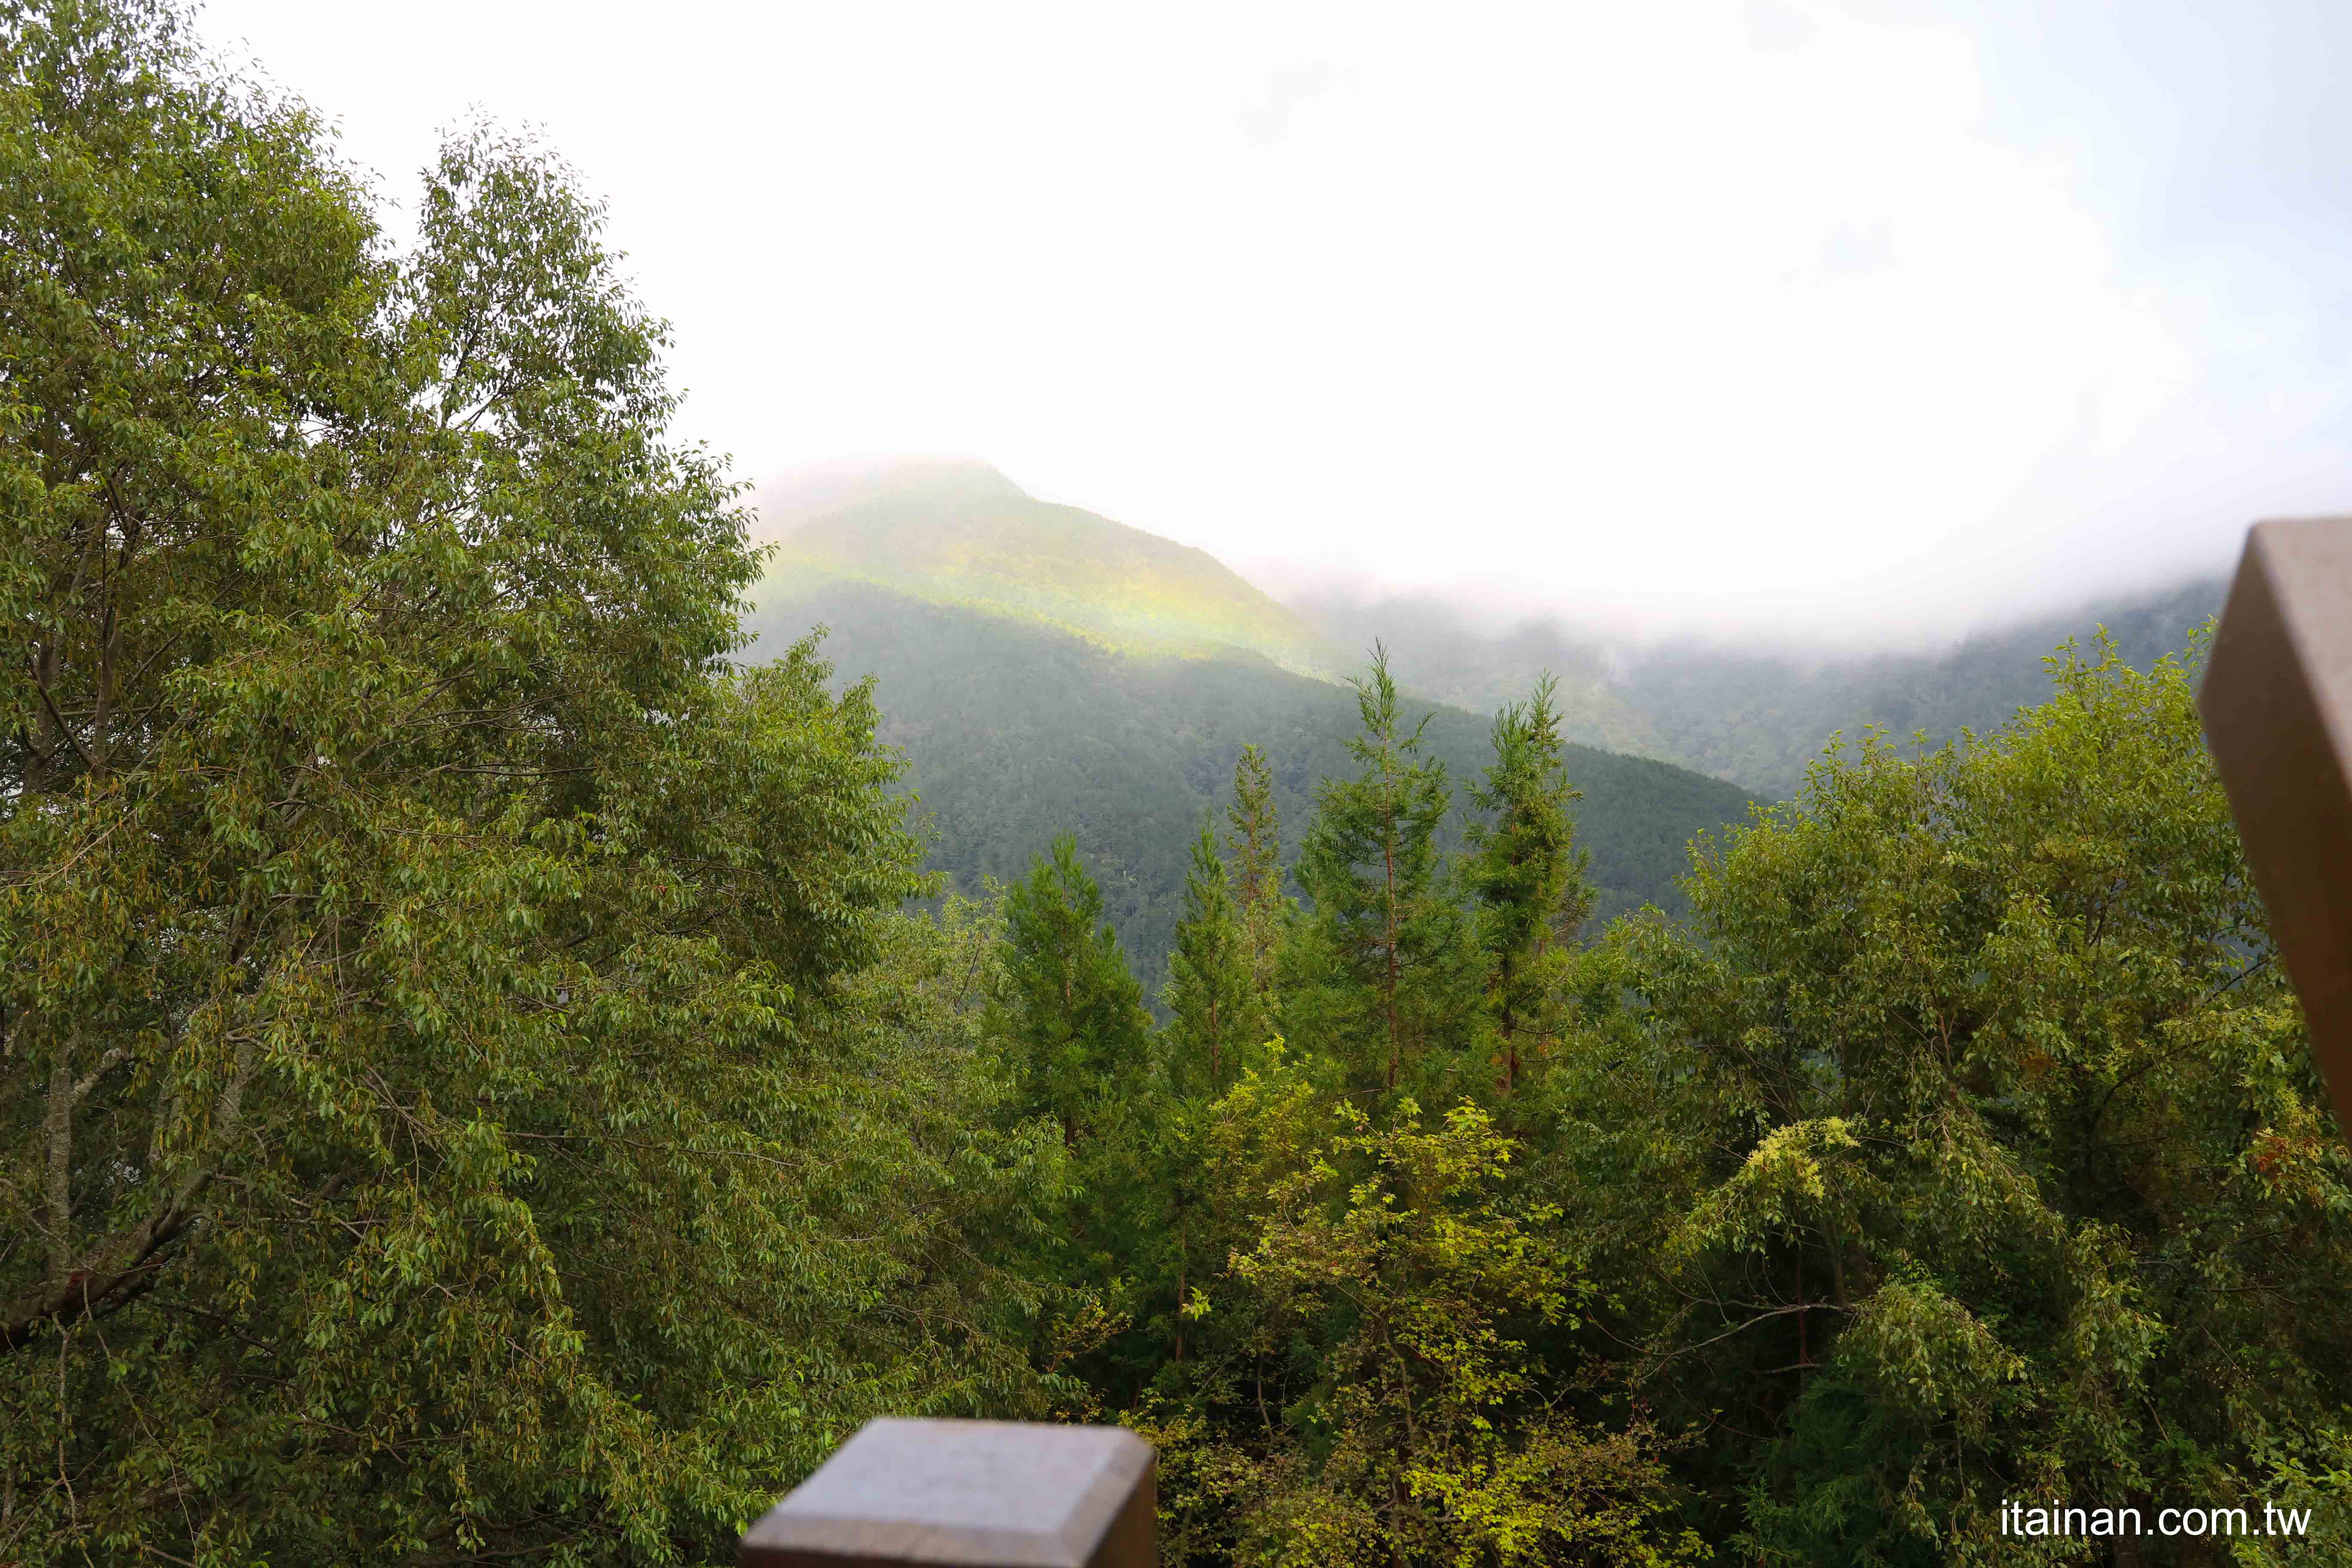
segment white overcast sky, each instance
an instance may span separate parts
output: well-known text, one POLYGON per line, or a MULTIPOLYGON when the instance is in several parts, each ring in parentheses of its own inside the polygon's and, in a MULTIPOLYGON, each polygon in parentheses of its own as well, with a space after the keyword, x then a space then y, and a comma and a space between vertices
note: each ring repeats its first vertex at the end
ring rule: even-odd
POLYGON ((1591 612, 1622 625, 1915 637, 2227 562, 2254 516, 2352 507, 2352 111, 2335 73, 2352 47, 2352 6, 2278 0, 2025 4, 1210 5, 583 4, 213 0, 199 30, 340 121, 346 150, 404 202, 442 128, 478 108, 543 134, 611 204, 611 237, 648 304, 675 323, 682 434, 729 452, 742 478, 893 453, 983 457, 1030 489, 1198 545, 1276 582, 1286 563, 1388 586, 1478 588, 1510 605, 1591 612))

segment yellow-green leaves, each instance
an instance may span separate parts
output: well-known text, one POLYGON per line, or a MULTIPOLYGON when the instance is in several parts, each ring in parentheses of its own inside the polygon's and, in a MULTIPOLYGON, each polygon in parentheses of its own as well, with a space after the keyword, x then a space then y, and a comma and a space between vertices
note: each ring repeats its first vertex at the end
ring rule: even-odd
POLYGON ((2329 1428, 2352 1397, 2352 1369, 2321 1345, 2352 1272, 2347 1156, 2321 1106, 2196 719, 2189 670, 2171 659, 2137 672, 2105 646, 2053 658, 2053 697, 1998 733, 1911 757, 1874 738, 1821 762, 1797 801, 1764 814, 1694 868, 1695 932, 1641 923, 1616 932, 1607 973, 1640 999, 1595 1032, 1570 1103, 1602 1131, 1576 1170, 1618 1183, 1638 1171, 1649 1197, 1609 1187, 1584 1200, 1627 1238, 1649 1238, 1646 1386, 1669 1412, 1746 1436, 1715 1484, 1738 1497, 1743 1546, 1769 1560, 1837 1563, 2002 1561, 1994 1510, 2011 1487, 2053 1495, 2246 1497, 2264 1468, 2258 1434, 2329 1428))
POLYGON ((1482 1109, 1466 1102, 1432 1119, 1407 1098, 1379 1120, 1318 1087, 1312 1073, 1276 1049, 1212 1110, 1210 1183, 1256 1214, 1244 1240, 1189 1315, 1200 1327, 1201 1392, 1223 1416, 1222 1438, 1181 1421, 1166 1430, 1177 1472, 1202 1492, 1178 1539, 1184 1546, 1222 1534, 1236 1562, 1264 1564, 1703 1561, 1704 1548, 1665 1521, 1671 1501, 1652 1432, 1643 1424, 1600 1431, 1568 1414, 1566 1368, 1531 1341, 1575 1334, 1587 1288, 1564 1266, 1555 1210, 1513 1191, 1514 1146, 1482 1109))

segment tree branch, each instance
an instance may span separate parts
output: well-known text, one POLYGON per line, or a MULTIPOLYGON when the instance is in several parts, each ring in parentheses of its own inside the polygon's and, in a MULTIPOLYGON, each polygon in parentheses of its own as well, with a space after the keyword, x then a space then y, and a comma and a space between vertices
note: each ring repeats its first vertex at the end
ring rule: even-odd
POLYGON ((32 1342, 45 1324, 96 1317, 118 1309, 152 1287, 165 1259, 158 1254, 185 1229, 193 1215, 189 1211, 166 1209, 150 1216, 148 1220, 100 1250, 89 1267, 75 1268, 0 1311, 0 1354, 12 1352, 32 1342), (99 1261, 110 1254, 123 1260, 119 1267, 99 1261))

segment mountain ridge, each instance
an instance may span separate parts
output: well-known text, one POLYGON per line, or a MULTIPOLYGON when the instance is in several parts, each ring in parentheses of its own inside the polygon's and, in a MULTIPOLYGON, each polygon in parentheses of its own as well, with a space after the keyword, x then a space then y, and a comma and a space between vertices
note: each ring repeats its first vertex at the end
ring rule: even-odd
POLYGON ((1534 618, 1496 632, 1485 628, 1471 608, 1431 595, 1366 602, 1343 596, 1294 595, 1290 607, 1334 638, 1382 639, 1393 651, 1399 681, 1444 702, 1476 710, 1505 702, 1542 668, 1558 673, 1574 736, 1615 751, 1660 758, 1777 799, 1791 795, 1832 735, 1853 741, 1874 726, 1904 742, 1923 732, 1932 743, 1990 731, 2049 695, 2043 659, 2070 638, 2085 650, 2103 626, 2126 661, 2141 669, 2186 648, 2193 633, 2221 608, 2227 579, 2202 575, 2163 587, 2090 597, 2070 611, 2031 615, 1983 628, 1939 649, 1863 651, 1846 654, 1675 638, 1628 653, 1599 637, 1581 637, 1562 618, 1534 618))
MULTIPOLYGON (((1353 692, 1253 659, 1139 659, 1050 627, 964 605, 935 605, 868 584, 835 581, 804 595, 767 599, 745 623, 759 639, 745 658, 770 658, 820 624, 837 687, 873 676, 883 740, 905 757, 910 814, 930 837, 929 865, 968 895, 1016 876, 1063 831, 1073 834, 1142 980, 1156 995, 1182 900, 1187 849, 1204 824, 1223 828, 1234 760, 1244 743, 1259 744, 1273 768, 1286 859, 1295 854, 1321 781, 1356 771, 1346 746, 1360 726, 1353 692)), ((1573 811, 1599 898, 1596 922, 1652 902, 1678 913, 1691 837, 1744 822, 1753 797, 1736 787, 1666 763, 1571 745, 1565 758, 1570 782, 1584 792, 1573 811)), ((1456 808, 1468 805, 1462 789, 1491 763, 1491 718, 1438 704, 1415 704, 1430 713, 1426 742, 1454 779, 1456 808)), ((1444 837, 1458 848, 1462 816, 1457 808, 1444 837)))
POLYGON ((1555 675, 1564 739, 1608 752, 1656 759, 1775 799, 1792 795, 1830 739, 1880 726, 1901 741, 1922 732, 1933 742, 1993 729, 2047 692, 2041 659, 2061 643, 2106 625, 2126 659, 2141 668, 2185 647, 2193 629, 2221 607, 2222 580, 2200 577, 2168 588, 2090 597, 2074 613, 2028 616, 1941 648, 1847 653, 1683 638, 1630 648, 1555 615, 1499 622, 1475 605, 1428 594, 1368 601, 1342 593, 1294 593, 1285 605, 1211 554, 1078 508, 1038 500, 985 463, 927 458, 808 474, 762 491, 761 522, 779 541, 774 564, 753 595, 761 605, 816 601, 856 584, 942 609, 965 609, 1075 637, 1122 657, 1255 663, 1335 685, 1360 672, 1376 644, 1387 647, 1399 686, 1417 700, 1485 715, 1524 695, 1541 671, 1555 675))
POLYGON ((1258 658, 1289 672, 1332 683, 1343 679, 1351 663, 1334 643, 1202 549, 1181 544, 1077 508, 1036 500, 984 463, 930 461, 824 477, 795 493, 777 486, 761 496, 762 522, 776 532, 776 552, 756 600, 806 597, 834 584, 861 583, 933 605, 968 607, 1066 632, 1117 653, 1150 658, 1258 658))

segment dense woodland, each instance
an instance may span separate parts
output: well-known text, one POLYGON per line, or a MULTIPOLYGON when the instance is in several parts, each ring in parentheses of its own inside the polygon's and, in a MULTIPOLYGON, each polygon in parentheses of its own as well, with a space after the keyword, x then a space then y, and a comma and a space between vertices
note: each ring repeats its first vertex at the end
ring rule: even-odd
POLYGON ((2053 658, 2042 702, 1995 732, 1925 755, 1870 743, 1817 759, 1795 797, 1693 847, 1685 910, 1595 921, 1556 695, 1541 683, 1493 716, 1474 763, 1444 756, 1379 661, 1355 688, 1352 732, 1300 805, 1283 805, 1284 734, 1236 738, 1213 820, 1167 823, 1189 872, 1156 1022, 1087 859, 1066 837, 981 900, 949 895, 912 830, 869 683, 838 684, 814 638, 747 667, 741 599, 760 566, 721 464, 664 439, 663 327, 627 294, 573 176, 531 142, 467 128, 426 175, 414 250, 395 250, 312 113, 208 64, 170 14, 131 1, 0 5, 0 592, 14 640, 0 682, 0 1563, 725 1563, 736 1532, 866 1418, 884 1412, 1127 1422, 1158 1445, 1171 1564, 2281 1563, 2344 1559, 2352 1525, 2352 1187, 2191 707, 2200 644, 2140 668, 2096 640, 2053 658), (2022 1543, 1998 1531, 2004 1500, 2312 1507, 2313 1539, 2022 1543))
POLYGON ((1687 639, 1625 647, 1556 619, 1499 625, 1482 623, 1441 600, 1403 598, 1370 603, 1312 595, 1294 607, 1328 635, 1351 647, 1383 639, 1397 651, 1396 674, 1406 689, 1482 711, 1511 699, 1540 667, 1559 672, 1565 732, 1593 744, 1671 761, 1780 801, 1801 788, 1811 763, 1833 737, 1857 740, 1874 727, 1906 742, 1922 734, 1931 745, 1997 727, 2047 695, 2041 658, 2054 644, 2104 627, 2126 661, 2142 668, 2183 647, 2189 633, 2221 611, 2226 584, 2202 577, 2160 589, 2107 595, 2068 614, 2038 616, 1971 634, 1944 650, 1797 654, 1751 643, 1687 639))
MULTIPOLYGON (((816 593, 763 594, 743 624, 760 638, 740 657, 754 661, 823 626, 836 689, 872 675, 884 742, 902 752, 916 829, 930 841, 929 864, 968 898, 1025 871, 1029 858, 1066 832, 1073 837, 1152 1004, 1158 1001, 1186 896, 1190 844, 1204 823, 1223 819, 1234 757, 1245 743, 1261 747, 1281 819, 1304 822, 1321 780, 1345 772, 1360 717, 1348 689, 1245 659, 1127 658, 1067 633, 958 605, 921 602, 868 584, 836 584, 816 593)), ((1581 795, 1573 808, 1601 921, 1652 904, 1679 913, 1690 837, 1744 820, 1752 798, 1733 786, 1658 762, 1570 744, 1561 753, 1581 795)), ((1458 779, 1473 779, 1489 754, 1490 720, 1437 704, 1414 708, 1426 749, 1458 779)), ((1456 811, 1438 829, 1442 847, 1459 848, 1466 820, 1456 811)))

